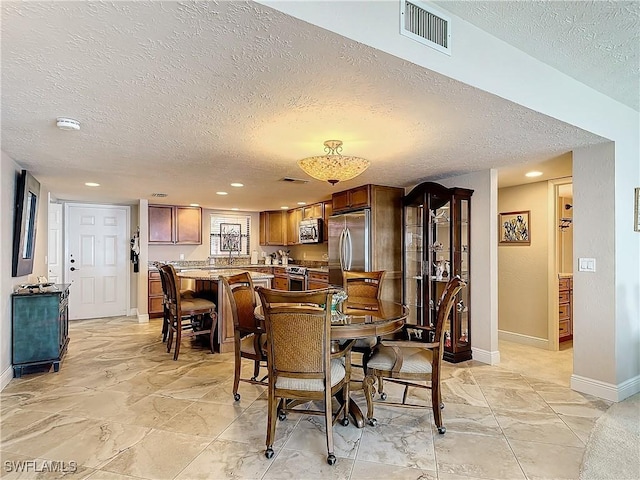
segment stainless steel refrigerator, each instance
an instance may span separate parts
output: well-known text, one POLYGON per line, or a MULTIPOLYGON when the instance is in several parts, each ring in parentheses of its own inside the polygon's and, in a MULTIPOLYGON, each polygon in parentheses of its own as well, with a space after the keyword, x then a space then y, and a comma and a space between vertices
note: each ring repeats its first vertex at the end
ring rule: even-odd
POLYGON ((333 285, 343 285, 342 272, 346 270, 365 271, 370 271, 372 264, 371 235, 371 218, 369 209, 362 210, 329 217, 328 235, 329 271, 329 283, 333 285))

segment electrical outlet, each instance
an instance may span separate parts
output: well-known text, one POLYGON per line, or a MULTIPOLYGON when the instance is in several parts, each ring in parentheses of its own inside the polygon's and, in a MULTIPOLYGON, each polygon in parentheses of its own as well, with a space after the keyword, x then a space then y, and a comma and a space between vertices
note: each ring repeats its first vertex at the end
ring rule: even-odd
POLYGON ((184 260, 185 259, 185 255, 184 253, 180 253, 179 258, 180 260, 184 260))

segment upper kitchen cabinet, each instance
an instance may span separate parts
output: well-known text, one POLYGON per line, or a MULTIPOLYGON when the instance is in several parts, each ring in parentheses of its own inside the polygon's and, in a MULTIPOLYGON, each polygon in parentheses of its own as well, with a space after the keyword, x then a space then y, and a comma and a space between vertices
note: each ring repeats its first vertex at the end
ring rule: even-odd
POLYGON ((286 237, 287 241, 287 245, 296 245, 300 243, 299 236, 300 221, 302 220, 303 216, 303 210, 300 208, 287 211, 287 235, 286 237))
POLYGON ((333 213, 337 213, 369 207, 371 200, 371 185, 365 185, 348 190, 332 194, 332 209, 333 213))
POLYGON ((260 245, 269 246, 282 246, 286 245, 287 220, 286 211, 279 210, 281 211, 268 211, 260 212, 259 221, 260 225, 259 232, 260 232, 259 237, 260 245))
POLYGON ((456 363, 471 359, 470 302, 470 240, 471 198, 473 190, 461 188, 447 188, 434 182, 425 182, 415 187, 403 200, 403 248, 404 304, 409 307, 410 316, 408 323, 434 327, 440 298, 448 281, 457 274, 468 284, 456 296, 455 305, 445 324, 444 360, 456 363))
POLYGON ((328 200, 323 203, 323 242, 328 243, 329 234, 328 229, 329 222, 328 219, 332 215, 333 211, 333 204, 332 200, 328 200))
POLYGON ((323 218, 323 203, 314 203, 316 204, 308 205, 302 208, 302 220, 313 219, 318 219, 323 218))
POLYGON ((149 205, 148 209, 149 217, 149 243, 158 244, 202 244, 202 212, 200 207, 161 205, 149 205))

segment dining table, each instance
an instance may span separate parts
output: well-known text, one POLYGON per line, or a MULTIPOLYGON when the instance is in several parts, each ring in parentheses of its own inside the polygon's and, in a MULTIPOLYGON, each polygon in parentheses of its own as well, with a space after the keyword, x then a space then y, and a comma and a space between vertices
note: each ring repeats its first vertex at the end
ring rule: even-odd
MULTIPOLYGON (((403 304, 387 300, 375 299, 363 297, 349 297, 332 313, 331 332, 332 348, 341 349, 340 344, 346 341, 372 337, 379 337, 389 335, 401 330, 409 314, 408 308, 403 304)), ((357 428, 363 428, 365 424, 365 416, 357 403, 351 399, 349 403, 349 411, 357 428)), ((264 314, 260 305, 255 308, 255 315, 258 320, 264 320, 264 314)), ((361 382, 363 390, 365 381, 372 381, 365 376, 361 382)))

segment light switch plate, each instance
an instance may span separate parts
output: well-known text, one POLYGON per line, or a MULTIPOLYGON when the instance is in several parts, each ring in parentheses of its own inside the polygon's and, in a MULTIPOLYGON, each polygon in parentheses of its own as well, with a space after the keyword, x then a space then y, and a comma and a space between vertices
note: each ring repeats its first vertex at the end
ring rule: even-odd
POLYGON ((580 271, 589 272, 595 272, 596 270, 596 259, 594 258, 579 258, 578 270, 580 271))

